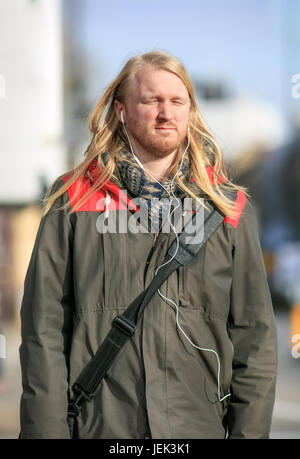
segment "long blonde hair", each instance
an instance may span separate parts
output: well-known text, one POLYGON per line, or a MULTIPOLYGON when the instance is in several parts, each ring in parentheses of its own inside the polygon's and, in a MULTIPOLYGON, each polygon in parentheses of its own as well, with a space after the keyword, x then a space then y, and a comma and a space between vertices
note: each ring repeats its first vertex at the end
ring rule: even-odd
MULTIPOLYGON (((99 177, 95 180, 88 191, 78 200, 70 211, 72 212, 79 208, 92 194, 102 188, 112 176, 115 168, 115 157, 119 151, 129 146, 122 127, 115 113, 114 100, 124 103, 128 91, 128 87, 138 69, 147 64, 166 71, 173 73, 179 77, 187 89, 190 99, 190 117, 189 121, 190 133, 190 143, 189 147, 191 174, 198 186, 225 215, 234 216, 233 202, 224 193, 225 189, 240 190, 247 194, 246 189, 233 183, 229 179, 223 160, 221 151, 217 142, 205 125, 197 106, 191 81, 182 63, 175 57, 165 52, 159 51, 153 51, 132 58, 127 62, 119 74, 106 90, 103 96, 91 113, 89 124, 89 128, 92 134, 91 141, 84 155, 85 159, 76 167, 60 176, 48 190, 43 200, 43 216, 47 213, 57 199, 79 178, 83 178, 87 171, 88 166, 93 159, 97 159, 101 170, 99 177), (52 192, 54 184, 68 175, 71 177, 56 191, 52 192), (206 170, 206 166, 213 166, 212 184, 206 170), (109 152, 107 165, 103 163, 101 156, 105 152, 109 152), (209 156, 204 146, 210 144, 211 155, 209 156)), ((192 197, 196 200, 200 199, 176 176, 177 184, 192 197)), ((170 173, 176 174, 183 150, 178 156, 170 173)), ((66 208, 71 203, 67 202, 62 208, 66 208)))

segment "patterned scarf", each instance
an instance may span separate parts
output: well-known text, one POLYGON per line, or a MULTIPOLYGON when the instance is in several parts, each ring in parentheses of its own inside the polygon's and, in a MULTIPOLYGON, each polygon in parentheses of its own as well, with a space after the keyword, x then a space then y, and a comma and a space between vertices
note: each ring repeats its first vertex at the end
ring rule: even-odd
MULTIPOLYGON (((153 179, 146 175, 143 169, 138 165, 131 152, 123 150, 116 156, 116 166, 123 185, 133 197, 143 198, 142 206, 146 205, 147 209, 144 208, 148 215, 148 221, 149 225, 147 229, 153 232, 157 232, 168 213, 170 208, 171 213, 173 206, 177 206, 177 201, 173 196, 171 192, 172 186, 172 180, 160 180, 164 188, 153 179), (172 196, 170 201, 170 197, 168 193, 172 196)), ((178 175, 186 185, 186 176, 189 170, 189 157, 188 152, 185 155, 178 175)), ((181 189, 174 179, 173 186, 173 192, 176 197, 180 195, 181 189)))

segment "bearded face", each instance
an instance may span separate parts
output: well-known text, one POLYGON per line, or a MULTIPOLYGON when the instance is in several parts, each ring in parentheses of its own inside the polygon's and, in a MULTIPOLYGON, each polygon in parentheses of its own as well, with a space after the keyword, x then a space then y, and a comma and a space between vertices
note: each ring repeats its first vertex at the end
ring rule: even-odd
POLYGON ((149 159, 149 154, 153 157, 160 158, 176 153, 179 147, 183 142, 186 137, 188 123, 190 110, 190 103, 188 91, 182 81, 174 74, 170 72, 156 68, 148 64, 143 67, 137 72, 132 81, 129 88, 125 103, 118 108, 123 110, 124 121, 135 152, 141 159, 145 158, 149 159))

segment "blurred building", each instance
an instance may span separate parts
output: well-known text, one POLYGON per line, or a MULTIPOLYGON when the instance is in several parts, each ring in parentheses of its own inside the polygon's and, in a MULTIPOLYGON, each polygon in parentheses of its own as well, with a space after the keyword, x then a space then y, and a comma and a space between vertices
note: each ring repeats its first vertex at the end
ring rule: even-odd
POLYGON ((219 143, 224 154, 225 159, 228 164, 235 163, 239 170, 243 169, 247 169, 249 165, 261 159, 265 152, 277 148, 285 142, 285 124, 283 116, 278 106, 259 99, 253 95, 249 94, 235 94, 232 88, 228 88, 220 81, 196 81, 194 84, 196 90, 198 106, 201 114, 206 124, 219 143), (257 154, 261 151, 261 155, 257 154))
POLYGON ((269 171, 262 167, 273 152, 283 147, 286 141, 286 126, 284 118, 278 106, 254 97, 248 94, 234 94, 233 88, 228 88, 220 81, 196 81, 194 84, 196 91, 198 107, 205 123, 218 142, 223 153, 225 162, 230 172, 231 179, 240 184, 247 186, 257 206, 257 212, 261 213, 264 202, 262 198, 263 186, 269 171))
POLYGON ((93 62, 95 62, 95 56, 90 56, 87 47, 84 37, 87 25, 86 22, 86 12, 89 7, 89 3, 81 0, 61 0, 62 9, 63 37, 63 75, 64 95, 63 99, 64 103, 64 137, 66 145, 66 151, 67 169, 71 169, 83 160, 84 154, 90 141, 90 135, 88 127, 89 115, 96 102, 96 97, 95 93, 91 97, 91 81, 98 73, 93 66, 93 62))
POLYGON ((60 0, 5 0, 1 2, 0 25, 0 161, 0 319, 11 319, 16 317, 23 289, 24 276, 27 268, 40 216, 39 202, 49 184, 66 169, 66 160, 63 136, 63 72, 62 61, 63 51, 62 28, 62 10, 60 0))
POLYGON ((9 1, 1 1, 0 28, 0 73, 5 86, 0 101, 0 116, 1 120, 0 131, 0 203, 27 203, 39 199, 43 188, 43 183, 50 183, 65 167, 65 162, 63 138, 63 91, 62 68, 62 34, 61 30, 62 16, 60 0, 27 0, 9 1))

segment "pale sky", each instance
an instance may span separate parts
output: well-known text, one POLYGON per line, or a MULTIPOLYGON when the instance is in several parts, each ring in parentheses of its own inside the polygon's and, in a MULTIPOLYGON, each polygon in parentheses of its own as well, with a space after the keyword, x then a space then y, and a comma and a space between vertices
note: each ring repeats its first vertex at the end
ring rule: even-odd
POLYGON ((99 81, 100 91, 114 78, 129 57, 156 48, 170 52, 182 60, 192 78, 202 77, 220 79, 234 91, 254 94, 267 100, 279 102, 282 97, 282 85, 284 68, 283 43, 283 7, 295 0, 210 0, 112 0, 108 1, 90 0, 81 0, 86 6, 85 14, 81 18, 81 37, 87 45, 90 54, 95 64, 101 68, 101 75, 99 81))

